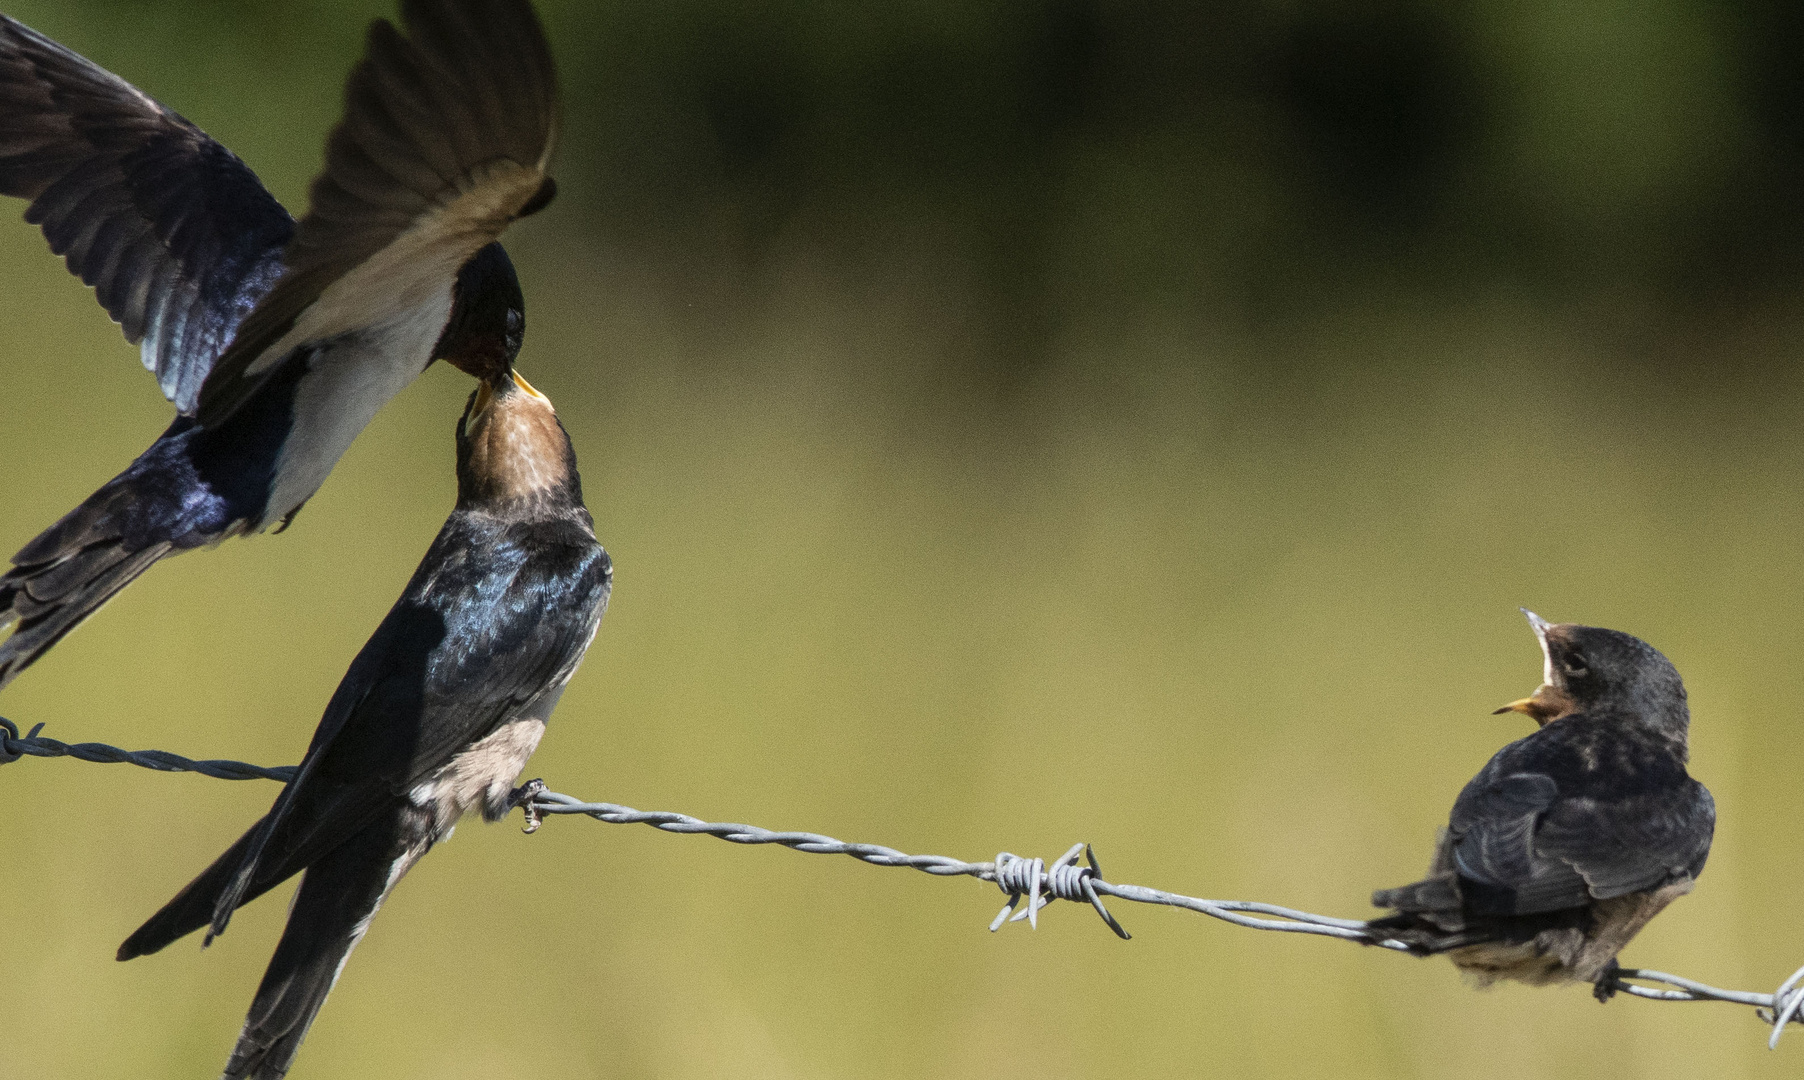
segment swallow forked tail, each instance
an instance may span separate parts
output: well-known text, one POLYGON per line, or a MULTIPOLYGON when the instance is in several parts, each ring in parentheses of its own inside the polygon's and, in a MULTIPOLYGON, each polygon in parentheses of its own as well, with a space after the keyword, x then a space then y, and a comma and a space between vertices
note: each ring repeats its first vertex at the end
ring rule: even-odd
POLYGON ((121 497, 131 494, 108 485, 13 556, 13 566, 0 580, 0 629, 16 622, 12 635, 0 644, 0 689, 156 562, 176 549, 166 538, 133 545, 122 528, 121 497))
MULTIPOLYGON (((386 895, 429 844, 409 843, 408 814, 382 815, 308 866, 293 900, 286 927, 252 1003, 223 1077, 233 1080, 276 1080, 287 1072, 309 1028, 347 960, 386 895)), ((261 821, 120 946, 117 959, 126 960, 154 952, 211 922, 216 898, 232 880, 263 825, 261 821)), ((291 862, 257 873, 239 904, 247 903, 299 870, 291 862)))
POLYGON ((401 841, 398 817, 384 815, 310 866, 301 881, 283 934, 246 1017, 245 1023, 222 1077, 234 1080, 276 1080, 286 1074, 318 1011, 389 890, 422 853, 401 841))
MULTIPOLYGON (((241 868, 247 853, 258 839, 265 820, 261 820, 129 937, 119 948, 116 959, 123 961, 154 953, 184 936, 207 925, 212 921, 217 900, 241 868)), ((280 866, 255 876, 239 901, 240 906, 263 894, 288 876, 280 866)))
POLYGON ((1366 927, 1379 937, 1403 942, 1417 955, 1432 955, 1494 940, 1495 934, 1470 924, 1463 912, 1463 899, 1458 882, 1452 874, 1442 874, 1402 887, 1374 892, 1372 899, 1374 906, 1395 909, 1398 914, 1368 921, 1366 927))
POLYGON ((265 475, 252 469, 237 487, 221 487, 210 474, 205 433, 180 420, 129 466, 13 556, 11 569, 0 578, 0 631, 16 622, 12 635, 0 644, 0 689, 150 567, 166 557, 244 532, 255 515, 245 510, 265 475))

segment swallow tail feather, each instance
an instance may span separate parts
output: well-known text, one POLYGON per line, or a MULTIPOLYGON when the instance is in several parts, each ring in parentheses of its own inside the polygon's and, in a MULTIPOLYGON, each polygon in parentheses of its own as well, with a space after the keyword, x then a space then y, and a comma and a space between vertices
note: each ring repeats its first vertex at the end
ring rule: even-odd
POLYGON ((1405 942, 1417 955, 1431 955, 1495 940, 1496 934, 1473 924, 1464 910, 1464 900, 1458 876, 1448 871, 1405 886, 1374 892, 1372 899, 1374 906, 1395 909, 1399 914, 1369 921, 1366 926, 1379 937, 1405 942))
POLYGON ((1462 905, 1462 894, 1456 877, 1451 873, 1439 875, 1402 887, 1374 892, 1372 901, 1375 906, 1394 909, 1406 913, 1433 914, 1443 919, 1459 919, 1462 905))
POLYGON ((156 562, 172 554, 216 542, 247 527, 245 517, 232 503, 195 480, 195 431, 181 421, 130 466, 14 555, 12 568, 0 580, 0 629, 16 622, 13 635, 0 644, 0 688, 5 685, 156 562))
MULTIPOLYGON (((223 1077, 273 1080, 286 1074, 310 1026, 348 958, 387 893, 430 844, 415 810, 380 817, 309 866, 296 893, 287 926, 255 997, 223 1077)), ((122 961, 153 953, 211 922, 216 901, 236 875, 264 826, 261 821, 120 945, 117 958, 122 961)), ((248 903, 293 874, 294 865, 261 866, 239 903, 248 903)))
POLYGON ((400 836, 407 815, 390 815, 371 824, 308 868, 296 895, 287 925, 251 1006, 243 1028, 222 1076, 231 1080, 275 1080, 286 1075, 314 1019, 388 891, 429 844, 411 845, 400 836))
POLYGON ((166 539, 135 546, 118 527, 104 489, 45 532, 14 557, 14 567, 0 579, 0 627, 17 622, 14 633, 0 645, 0 684, 1 688, 172 549, 166 539))
MULTIPOLYGON (((117 959, 122 961, 154 953, 182 937, 209 924, 212 920, 216 902, 242 866, 247 853, 258 839, 264 823, 260 821, 127 939, 118 950, 117 959)), ((240 904, 249 902, 283 880, 287 874, 262 873, 256 876, 240 900, 240 904)))

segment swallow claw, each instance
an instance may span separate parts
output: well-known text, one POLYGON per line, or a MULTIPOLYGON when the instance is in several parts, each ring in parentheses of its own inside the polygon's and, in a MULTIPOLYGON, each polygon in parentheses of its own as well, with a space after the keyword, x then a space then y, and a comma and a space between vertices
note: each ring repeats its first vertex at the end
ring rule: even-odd
POLYGON ((1600 974, 1593 985, 1593 996, 1599 1003, 1606 1003, 1625 986, 1621 980, 1622 969, 1617 961, 1612 960, 1600 974))
POLYGON ((523 833, 531 834, 537 831, 542 821, 541 815, 533 803, 534 799, 548 790, 542 779, 534 778, 512 791, 508 800, 510 808, 516 806, 521 809, 525 818, 523 833))

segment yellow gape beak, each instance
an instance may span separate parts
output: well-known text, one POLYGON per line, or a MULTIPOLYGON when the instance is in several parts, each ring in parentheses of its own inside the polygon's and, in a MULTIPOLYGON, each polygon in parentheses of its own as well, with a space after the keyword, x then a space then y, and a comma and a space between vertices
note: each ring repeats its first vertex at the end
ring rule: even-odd
POLYGON ((1544 684, 1530 697, 1514 701, 1494 711, 1494 715, 1510 712, 1523 713, 1542 725, 1576 711, 1577 705, 1567 692, 1553 686, 1544 684))
POLYGON ((514 371, 511 376, 517 387, 531 397, 548 406, 551 404, 548 399, 521 376, 518 372, 514 371))
POLYGON ((1523 608, 1523 613, 1529 621, 1543 652, 1543 682, 1531 696, 1513 701, 1493 711, 1493 716, 1516 711, 1526 715, 1542 725, 1576 710, 1576 704, 1567 692, 1557 685, 1553 658, 1548 636, 1552 626, 1535 613, 1523 608))

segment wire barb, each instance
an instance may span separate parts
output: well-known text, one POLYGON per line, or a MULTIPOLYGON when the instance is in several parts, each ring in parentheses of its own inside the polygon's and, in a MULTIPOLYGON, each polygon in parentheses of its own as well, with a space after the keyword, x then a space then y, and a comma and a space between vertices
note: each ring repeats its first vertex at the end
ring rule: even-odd
POLYGON ((1042 859, 1024 859, 1007 852, 999 853, 995 861, 994 881, 1010 899, 989 927, 993 933, 1009 921, 1028 919, 1031 927, 1037 929, 1037 912, 1055 899, 1087 900, 1109 928, 1125 941, 1132 937, 1108 911, 1101 901, 1096 888, 1101 881, 1100 867, 1090 845, 1078 842, 1047 869, 1042 859), (1009 917, 1025 894, 1034 898, 1026 909, 1009 917), (1075 864, 1079 853, 1087 857, 1090 866, 1082 867, 1075 864))
MULTIPOLYGON (((532 815, 581 815, 612 824, 645 824, 666 832, 711 835, 736 844, 773 844, 808 853, 846 855, 873 865, 907 867, 937 876, 968 876, 995 883, 1010 899, 989 929, 1025 918, 1036 928, 1038 910, 1057 900, 1085 900, 1122 940, 1131 937, 1102 904, 1101 897, 1180 908, 1246 928, 1332 937, 1392 951, 1409 952, 1404 942, 1374 936, 1364 920, 1335 918, 1254 901, 1210 900, 1104 880, 1094 853, 1086 843, 1075 844, 1051 865, 1002 851, 993 862, 972 863, 938 855, 914 855, 880 845, 844 842, 815 832, 780 832, 738 823, 714 823, 680 813, 640 811, 620 804, 586 802, 530 784, 522 786, 520 805, 532 815), (1016 910, 1023 898, 1031 898, 1024 910, 1016 910), (1085 855, 1088 866, 1078 866, 1078 855, 1085 855)), ((194 760, 161 751, 128 751, 98 743, 65 744, 39 735, 41 723, 23 737, 14 723, 0 716, 0 766, 26 756, 68 756, 87 761, 132 764, 163 772, 191 771, 218 778, 291 780, 295 767, 267 768, 229 760, 194 760)), ((1720 1001, 1754 1007, 1761 1021, 1774 1025, 1768 1047, 1774 1047, 1789 1023, 1804 1023, 1804 967, 1795 972, 1772 994, 1727 990, 1657 971, 1622 967, 1616 974, 1616 989, 1631 996, 1660 1001, 1720 1001)))
POLYGON ((1758 1010, 1763 1019, 1771 1021, 1773 1028, 1769 1041, 1769 1049, 1776 1049, 1779 1040, 1788 1023, 1799 1017, 1800 1006, 1804 1004, 1804 988, 1799 988, 1799 983, 1804 980, 1804 967, 1795 972, 1774 992, 1772 1008, 1758 1010))

